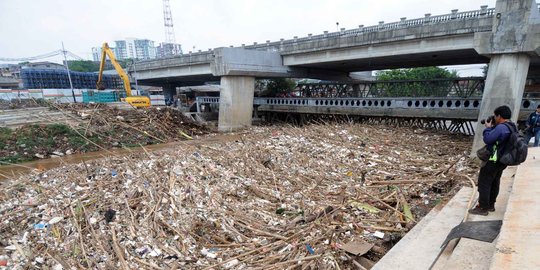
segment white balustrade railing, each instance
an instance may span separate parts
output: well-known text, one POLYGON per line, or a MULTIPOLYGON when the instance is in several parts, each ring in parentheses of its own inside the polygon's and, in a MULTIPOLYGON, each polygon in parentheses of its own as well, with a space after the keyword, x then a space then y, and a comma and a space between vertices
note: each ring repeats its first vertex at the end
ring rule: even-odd
MULTIPOLYGON (((253 105, 293 106, 324 107, 364 108, 397 108, 420 109, 448 109, 471 110, 479 110, 482 98, 466 98, 444 97, 419 97, 413 98, 401 97, 375 98, 377 97, 365 98, 277 98, 255 97, 253 105)), ((521 105, 521 109, 526 110, 533 108, 540 104, 540 99, 536 98, 523 98, 521 105)), ((197 97, 196 100, 198 109, 203 104, 219 104, 219 97, 197 97)))

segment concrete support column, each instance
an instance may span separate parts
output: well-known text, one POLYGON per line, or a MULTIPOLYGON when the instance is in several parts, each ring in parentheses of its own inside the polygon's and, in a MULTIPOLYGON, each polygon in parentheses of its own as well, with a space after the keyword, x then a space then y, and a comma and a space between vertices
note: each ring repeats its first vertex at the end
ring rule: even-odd
POLYGON ((529 67, 530 59, 528 55, 522 54, 497 54, 492 56, 489 64, 489 68, 485 84, 481 106, 480 107, 479 118, 474 139, 472 155, 475 155, 477 149, 481 148, 484 144, 482 138, 484 127, 480 122, 481 119, 486 119, 488 116, 493 115, 493 111, 498 107, 504 105, 509 106, 512 112, 512 121, 517 121, 521 105, 524 88, 529 67))
POLYGON ((218 130, 222 132, 229 132, 249 127, 251 126, 255 83, 255 78, 246 76, 223 76, 221 79, 221 85, 219 111, 218 130))

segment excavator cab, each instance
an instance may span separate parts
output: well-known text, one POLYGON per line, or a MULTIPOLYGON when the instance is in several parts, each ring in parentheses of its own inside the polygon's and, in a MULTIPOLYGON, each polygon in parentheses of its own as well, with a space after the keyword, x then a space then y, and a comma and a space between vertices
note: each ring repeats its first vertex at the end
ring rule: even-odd
POLYGON ((126 91, 126 98, 122 100, 137 108, 145 107, 149 107, 151 106, 149 97, 143 96, 132 96, 130 81, 128 76, 120 65, 117 61, 113 52, 109 47, 107 43, 103 43, 102 50, 98 80, 95 87, 99 90, 104 90, 105 87, 102 81, 106 58, 108 56, 112 64, 122 80, 126 91))

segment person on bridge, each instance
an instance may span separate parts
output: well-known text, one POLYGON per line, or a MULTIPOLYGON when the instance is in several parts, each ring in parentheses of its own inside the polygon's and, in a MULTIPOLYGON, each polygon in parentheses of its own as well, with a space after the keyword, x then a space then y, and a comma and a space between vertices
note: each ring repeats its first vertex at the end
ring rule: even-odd
POLYGON ((538 105, 536 111, 530 114, 527 120, 526 125, 527 126, 526 131, 524 135, 525 142, 528 144, 531 138, 533 137, 535 138, 533 147, 538 147, 540 142, 540 105, 538 105))
POLYGON ((511 133, 511 129, 502 123, 507 123, 515 128, 516 128, 515 124, 509 120, 511 117, 511 109, 507 106, 500 106, 494 110, 494 124, 490 121, 486 121, 485 124, 486 129, 483 132, 483 140, 490 150, 491 155, 488 161, 481 167, 478 178, 478 187, 479 197, 478 204, 475 208, 468 210, 471 214, 487 216, 489 212, 494 212, 496 199, 499 193, 500 179, 504 170, 507 166, 498 161, 499 159, 505 151, 507 141, 511 133))

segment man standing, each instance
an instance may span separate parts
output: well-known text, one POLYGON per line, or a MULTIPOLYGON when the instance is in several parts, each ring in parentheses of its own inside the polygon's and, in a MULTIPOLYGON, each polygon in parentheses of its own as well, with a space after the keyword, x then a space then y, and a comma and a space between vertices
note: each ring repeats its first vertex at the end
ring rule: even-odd
POLYGON ((491 156, 484 166, 480 170, 478 180, 479 199, 478 204, 475 208, 469 210, 469 214, 482 215, 486 216, 491 211, 495 211, 495 203, 499 192, 500 180, 502 173, 507 166, 498 161, 505 151, 507 139, 511 133, 511 128, 517 131, 515 124, 509 120, 511 117, 511 109, 507 106, 500 106, 494 110, 494 123, 486 121, 485 126, 486 128, 483 132, 483 140, 490 150, 491 156))
POLYGON ((525 142, 528 144, 531 138, 533 137, 535 138, 534 143, 534 147, 538 147, 540 142, 540 105, 538 105, 536 111, 530 114, 527 120, 526 127, 527 125, 526 131, 524 135, 525 142))

